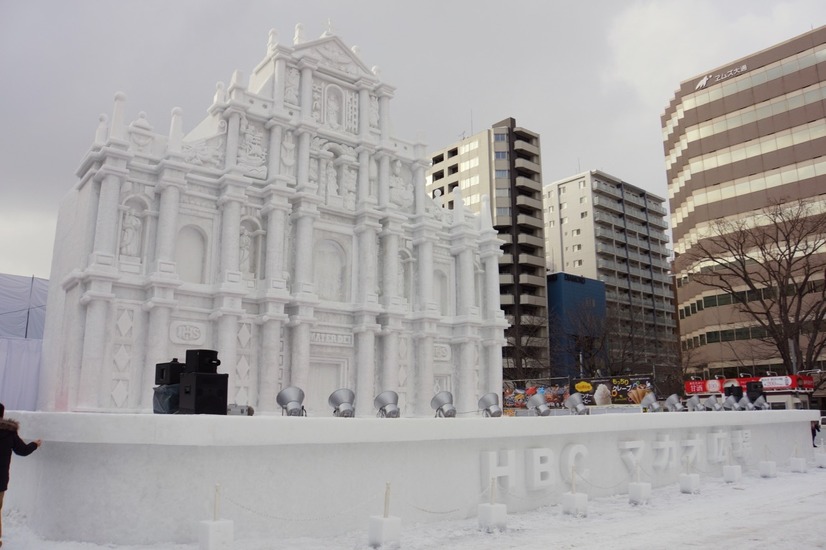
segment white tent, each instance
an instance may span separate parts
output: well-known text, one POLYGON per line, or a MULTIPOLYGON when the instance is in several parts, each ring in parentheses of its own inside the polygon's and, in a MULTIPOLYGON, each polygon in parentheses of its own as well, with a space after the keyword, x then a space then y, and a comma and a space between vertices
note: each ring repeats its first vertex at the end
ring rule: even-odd
POLYGON ((48 280, 34 277, 0 274, 0 400, 8 409, 19 410, 35 410, 36 404, 41 349, 45 320, 48 280))

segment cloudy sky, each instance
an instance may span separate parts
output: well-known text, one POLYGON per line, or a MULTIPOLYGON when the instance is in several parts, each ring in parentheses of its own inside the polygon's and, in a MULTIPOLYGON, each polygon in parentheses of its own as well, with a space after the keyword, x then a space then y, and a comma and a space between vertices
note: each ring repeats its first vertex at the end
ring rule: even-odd
POLYGON ((350 45, 359 45, 364 64, 380 67, 384 81, 397 88, 391 107, 395 135, 408 140, 423 139, 433 150, 512 115, 520 125, 541 133, 544 177, 547 183, 586 169, 600 169, 660 195, 667 196, 659 117, 680 82, 826 23, 826 3, 821 0, 681 0, 327 0, 175 0, 0 0, 0 190, 0 273, 49 277, 58 202, 76 182, 75 170, 91 144, 100 113, 111 114, 113 94, 122 90, 127 96, 127 121, 144 112, 157 131, 167 132, 172 107, 183 108, 185 130, 191 130, 205 115, 217 81, 228 82, 235 68, 247 75, 265 55, 269 29, 276 29, 282 43, 291 43, 295 23, 304 23, 308 39, 322 35, 330 20, 335 33, 350 45))

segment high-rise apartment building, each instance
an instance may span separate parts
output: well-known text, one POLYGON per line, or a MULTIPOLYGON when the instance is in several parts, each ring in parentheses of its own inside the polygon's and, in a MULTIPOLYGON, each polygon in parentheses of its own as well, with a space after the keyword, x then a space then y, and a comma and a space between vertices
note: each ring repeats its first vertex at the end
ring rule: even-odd
POLYGON ((548 341, 540 147, 540 135, 518 126, 513 118, 507 118, 487 129, 437 151, 431 155, 432 165, 427 173, 427 189, 433 197, 443 196, 447 207, 452 208, 452 191, 459 186, 466 208, 476 212, 482 208, 484 195, 488 196, 494 226, 504 243, 499 263, 501 306, 510 325, 506 332, 507 343, 503 351, 504 377, 510 380, 548 376, 548 341))
POLYGON ((702 240, 710 236, 718 220, 736 222, 757 216, 763 209, 776 203, 806 199, 821 200, 826 188, 826 26, 683 81, 661 117, 675 253, 674 271, 677 281, 677 300, 682 348, 694 355, 693 363, 708 376, 718 374, 731 375, 738 370, 781 371, 788 368, 776 353, 772 355, 755 344, 766 335, 751 318, 740 313, 731 295, 700 284, 691 277, 704 267, 691 254, 702 240))
POLYGON ((602 281, 605 285, 606 314, 611 322, 607 327, 614 334, 612 370, 630 370, 634 372, 649 372, 658 365, 673 366, 676 362, 674 304, 669 259, 666 213, 664 199, 603 172, 595 170, 578 174, 546 185, 543 192, 546 250, 549 271, 568 273, 602 281))

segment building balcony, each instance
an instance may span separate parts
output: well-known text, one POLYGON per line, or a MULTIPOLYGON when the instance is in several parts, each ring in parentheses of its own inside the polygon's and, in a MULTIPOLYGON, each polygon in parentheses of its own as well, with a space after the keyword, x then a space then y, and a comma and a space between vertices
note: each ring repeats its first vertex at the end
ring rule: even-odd
POLYGON ((593 199, 593 204, 595 208, 608 209, 615 212, 622 213, 624 209, 622 205, 613 199, 596 196, 593 199))
POLYGON ((518 150, 524 151, 530 153, 534 155, 540 155, 540 151, 539 147, 527 141, 517 138, 514 142, 514 150, 520 151, 518 150))
POLYGON ((516 219, 517 225, 524 225, 536 228, 543 229, 543 218, 539 217, 530 216, 526 214, 519 214, 516 219))
MULTIPOLYGON (((537 287, 546 287, 546 278, 543 276, 539 276, 527 274, 524 273, 519 275, 519 282, 521 285, 525 285, 537 287)), ((501 275, 500 280, 501 282, 501 275)))
POLYGON ((661 228, 662 229, 668 229, 668 223, 665 218, 662 218, 658 216, 651 216, 648 220, 649 225, 661 228))
POLYGON ((517 238, 517 243, 532 246, 539 248, 544 248, 545 244, 544 239, 531 235, 523 234, 519 234, 517 238))
POLYGON ((604 183, 603 182, 594 180, 592 183, 592 190, 600 192, 618 198, 622 198, 622 192, 617 188, 604 183))
POLYGON ((664 216, 668 215, 666 209, 658 204, 653 202, 649 200, 646 205, 649 210, 655 213, 664 216))
POLYGON ((517 195, 516 200, 516 204, 520 206, 530 207, 538 211, 541 211, 543 207, 542 201, 528 196, 522 195, 517 195))
POLYGON ((514 163, 515 169, 521 169, 533 172, 537 174, 541 173, 541 166, 537 163, 528 160, 523 158, 516 158, 514 163))
POLYGON ((507 285, 513 285, 514 283, 514 278, 512 274, 500 274, 499 277, 499 282, 500 286, 507 285))
POLYGON ((641 207, 645 207, 645 202, 642 198, 637 196, 630 193, 624 193, 623 198, 626 202, 637 205, 641 207))
POLYGON ((533 180, 524 176, 517 176, 515 179, 515 185, 522 188, 527 189, 541 193, 542 189, 542 185, 541 182, 533 180))
POLYGON ((547 299, 543 296, 536 296, 527 294, 523 294, 519 296, 520 304, 526 305, 530 305, 542 307, 547 307, 547 299))
POLYGON ((543 257, 527 254, 520 254, 518 257, 519 264, 524 265, 532 265, 544 268, 545 264, 545 258, 543 257))

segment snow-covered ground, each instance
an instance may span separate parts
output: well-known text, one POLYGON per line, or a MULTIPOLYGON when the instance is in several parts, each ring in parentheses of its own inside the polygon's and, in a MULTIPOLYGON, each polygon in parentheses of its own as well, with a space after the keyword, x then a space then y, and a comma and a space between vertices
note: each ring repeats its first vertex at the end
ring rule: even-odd
MULTIPOLYGON (((402 518, 401 549, 431 550, 437 548, 461 550, 499 550, 516 547, 565 549, 608 548, 614 550, 648 548, 771 548, 796 550, 826 548, 823 520, 826 515, 826 469, 818 469, 811 462, 807 473, 792 473, 779 464, 776 478, 761 478, 755 470, 744 471, 741 482, 726 485, 719 477, 702 477, 700 494, 682 494, 677 486, 655 489, 648 504, 635 506, 630 504, 626 495, 594 499, 589 502, 587 517, 578 518, 562 514, 560 506, 549 506, 531 512, 509 515, 505 532, 487 533, 479 530, 476 518, 420 524, 406 524, 402 518)), ((25 525, 26 520, 5 509, 3 520, 3 550, 90 550, 107 549, 130 550, 197 550, 198 544, 160 544, 148 546, 102 546, 88 543, 44 541, 31 532, 25 525)), ((296 538, 279 540, 247 537, 241 532, 235 532, 234 550, 271 550, 288 549, 311 550, 367 549, 367 517, 361 525, 353 525, 353 530, 347 534, 328 538, 296 538)), ((9 490, 26 490, 19 486, 9 490)))

